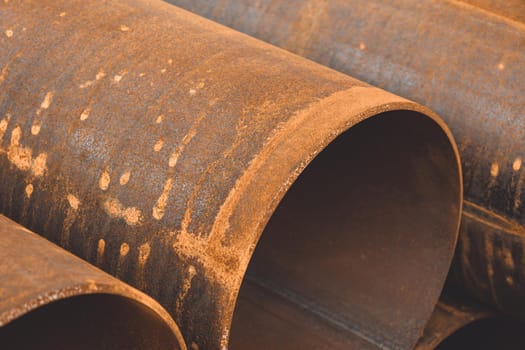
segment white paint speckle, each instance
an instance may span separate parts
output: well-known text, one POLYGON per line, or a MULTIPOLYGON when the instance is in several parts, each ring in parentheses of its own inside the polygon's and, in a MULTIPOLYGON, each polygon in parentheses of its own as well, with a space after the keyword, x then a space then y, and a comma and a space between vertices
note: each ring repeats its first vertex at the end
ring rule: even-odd
POLYGON ((47 93, 44 98, 44 99, 41 103, 40 108, 43 109, 48 109, 51 104, 53 100, 53 96, 54 96, 53 92, 47 92, 47 93))
POLYGON ((189 92, 190 95, 193 96, 195 95, 197 91, 194 89, 190 89, 189 92))
POLYGON ((68 194, 67 197, 68 202, 71 208, 75 209, 73 210, 78 210, 80 204, 80 200, 77 197, 72 194, 68 194))
POLYGON ((25 187, 25 191, 27 198, 30 198, 33 192, 34 188, 35 187, 31 184, 29 184, 25 187))
POLYGON ((518 157, 514 160, 513 165, 513 170, 515 171, 519 171, 522 165, 522 159, 519 157, 518 157))
POLYGON ((124 186, 125 185, 129 182, 131 174, 128 170, 127 172, 123 173, 120 178, 119 181, 120 185, 124 186))
POLYGON ((359 49, 363 51, 364 50, 366 49, 366 46, 362 41, 359 45, 359 49))
POLYGON ((162 121, 163 121, 165 117, 164 114, 162 114, 157 117, 155 122, 158 124, 162 123, 162 121))
POLYGON ((122 32, 126 32, 130 31, 130 28, 128 26, 124 25, 120 25, 120 29, 122 32))
POLYGON ((9 38, 10 38, 12 37, 14 33, 13 34, 13 30, 9 30, 9 29, 5 31, 5 35, 9 38))
POLYGON ((499 167, 498 163, 495 162, 491 164, 490 173, 492 177, 497 177, 499 173, 499 167))
POLYGON ((162 74, 166 72, 168 70, 164 68, 160 70, 162 71, 161 72, 162 74))
POLYGON ((103 238, 99 239, 97 249, 97 253, 98 257, 102 257, 104 255, 106 242, 105 241, 106 240, 102 239, 103 238))
POLYGON ((108 188, 111 180, 110 177, 109 173, 106 169, 105 171, 103 171, 100 178, 99 179, 99 186, 101 190, 106 191, 108 188))
POLYGON ((155 144, 153 148, 153 150, 156 152, 158 152, 163 148, 164 142, 162 138, 158 140, 155 144))
POLYGON ((121 244, 120 249, 120 256, 124 257, 125 256, 129 253, 130 248, 128 244, 124 242, 124 243, 121 244))
POLYGON ((62 12, 58 15, 61 17, 65 17, 67 13, 66 12, 62 12))
POLYGON ((149 244, 150 243, 143 243, 139 248, 139 254, 138 259, 139 265, 145 265, 145 264, 147 261, 151 252, 151 248, 149 244))
POLYGON ((172 60, 171 58, 167 60, 167 62, 170 66, 173 62, 173 58, 172 60))
POLYGON ((33 125, 31 127, 31 134, 35 136, 39 134, 41 129, 41 126, 39 122, 37 121, 35 121, 33 125))
POLYGON ((80 120, 82 121, 86 121, 84 120, 88 119, 90 111, 90 110, 89 106, 88 108, 84 109, 81 114, 80 116, 80 120))
POLYGON ((497 66, 498 70, 503 70, 505 67, 504 63, 502 63, 500 62, 497 66))
POLYGON ((96 80, 100 80, 104 78, 106 76, 105 72, 101 69, 96 75, 96 80))
POLYGON ((122 80, 123 76, 121 75, 116 75, 113 77, 113 81, 116 83, 120 82, 122 80))

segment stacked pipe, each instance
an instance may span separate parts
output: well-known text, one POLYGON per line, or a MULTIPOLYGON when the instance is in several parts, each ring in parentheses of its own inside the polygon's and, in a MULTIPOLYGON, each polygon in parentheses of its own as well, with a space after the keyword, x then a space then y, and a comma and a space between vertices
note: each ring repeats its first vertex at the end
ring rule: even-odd
POLYGON ((243 0, 209 1, 168 0, 175 4, 328 66, 429 106, 443 117, 456 137, 462 160, 465 195, 459 245, 450 279, 477 300, 514 316, 525 317, 525 271, 523 263, 525 211, 524 170, 522 165, 525 155, 525 123, 523 119, 525 81, 523 71, 525 63, 525 4, 522 0, 504 2, 487 0, 449 1, 424 1, 404 0, 392 2, 355 0, 351 1, 247 1, 243 0))
MULTIPOLYGON (((463 197, 461 169, 454 139, 444 122, 430 109, 162 2, 142 0, 98 1, 9 0, 0 4, 0 112, 0 212, 86 261, 79 260, 6 219, 0 220, 1 243, 13 252, 0 260, 0 292, 7 286, 9 300, 0 306, 0 342, 19 342, 21 332, 29 332, 78 308, 91 321, 74 323, 71 328, 86 329, 64 340, 80 348, 87 334, 103 333, 95 347, 129 348, 128 332, 135 347, 196 349, 345 348, 431 349, 463 324, 493 316, 493 312, 438 301, 454 252, 463 197), (106 317, 90 310, 111 309, 113 317, 93 329, 85 325, 106 317), (16 284, 27 276, 50 283, 16 284), (49 265, 44 258, 48 249, 59 263, 49 265), (117 294, 90 299, 83 294, 117 294), (106 332, 115 322, 122 326, 113 333, 106 332), (29 237, 16 241, 15 230, 29 237), (49 295, 68 299, 56 303, 49 295), (87 262, 116 277, 109 277, 87 262), (31 297, 22 299, 22 288, 31 297)), ((320 3, 306 2, 302 25, 293 26, 294 3, 218 3, 180 2, 193 10, 248 32, 278 45, 274 37, 301 48, 296 53, 326 55, 315 30, 302 31, 320 25, 329 30, 342 27, 317 21, 320 3)), ((365 64, 368 41, 358 44, 358 59, 342 50, 337 40, 329 40, 331 56, 363 61, 352 75, 395 91, 375 64, 365 64)), ((462 230, 484 223, 489 211, 467 201, 462 230)), ((473 169, 466 167, 466 199, 483 176, 483 156, 473 169)), ((479 235, 463 233, 458 258, 463 264, 484 252, 464 248, 479 235)), ((505 160, 499 160, 490 188, 495 199, 502 185, 505 160)), ((467 162, 478 139, 462 144, 464 134, 459 133, 460 150, 467 162)), ((421 95, 401 94, 426 103, 447 117, 449 111, 420 98, 434 96, 420 89, 421 95)), ((322 2, 340 14, 347 5, 322 2)), ((512 68, 510 57, 499 70, 507 74, 512 68)), ((465 105, 463 101, 446 106, 457 110, 465 105)), ((362 31, 367 35, 382 38, 376 31, 362 31)), ((511 184, 522 186, 520 174, 511 184)), ((518 147, 506 138, 508 149, 518 147)), ((513 50, 512 59, 524 59, 513 50)), ((354 7, 367 12, 365 3, 354 7)), ((439 22, 426 30, 439 30, 439 22)), ((519 106, 519 98, 506 100, 519 106)), ((344 32, 357 22, 348 21, 344 32)), ((404 75, 403 82, 415 83, 404 75)))

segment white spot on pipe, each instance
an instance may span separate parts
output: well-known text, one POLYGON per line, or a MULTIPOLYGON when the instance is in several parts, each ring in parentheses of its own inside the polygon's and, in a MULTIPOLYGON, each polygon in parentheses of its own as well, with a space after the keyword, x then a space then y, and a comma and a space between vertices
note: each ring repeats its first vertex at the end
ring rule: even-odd
POLYGON ((162 121, 163 121, 165 117, 164 114, 162 114, 157 117, 155 122, 158 124, 162 123, 162 121))
POLYGON ((125 242, 121 244, 120 249, 120 256, 124 257, 125 256, 129 253, 130 248, 128 244, 125 242))
POLYGON ((159 152, 162 148, 164 144, 164 142, 162 138, 158 140, 155 144, 153 148, 153 149, 155 152, 159 152))
POLYGON ((359 49, 363 51, 364 50, 366 49, 366 46, 362 41, 359 45, 359 49))
POLYGON ((73 208, 74 210, 78 210, 80 204, 80 200, 75 196, 71 194, 68 194, 67 197, 68 202, 72 209, 73 208))
POLYGON ((101 190, 105 191, 108 189, 110 182, 111 181, 109 172, 106 170, 104 170, 101 175, 100 179, 99 180, 99 186, 101 190))
POLYGON ((143 243, 139 248, 139 252, 138 261, 139 265, 145 265, 150 254, 151 250, 149 243, 143 243))
POLYGON ((35 121, 31 127, 31 134, 35 136, 38 135, 41 129, 41 125, 39 121, 35 121))
POLYGON ((80 120, 82 121, 86 121, 84 120, 88 119, 90 111, 90 110, 89 106, 88 108, 84 109, 81 114, 80 116, 80 120))
POLYGON ((112 217, 124 219, 129 226, 139 224, 142 219, 142 212, 138 208, 134 207, 124 207, 122 203, 118 199, 114 198, 108 198, 104 204, 104 208, 107 214, 112 217))
POLYGON ((492 177, 497 177, 499 173, 499 166, 497 162, 495 162, 491 164, 490 173, 492 177))
POLYGON ((5 117, 1 120, 0 121, 0 142, 3 138, 3 136, 4 136, 8 126, 11 116, 8 112, 5 117))
POLYGON ((126 32, 130 31, 130 28, 128 26, 121 24, 123 25, 119 25, 121 26, 119 27, 122 32, 126 32))
POLYGON ((45 96, 43 101, 42 102, 40 106, 41 109, 48 109, 51 104, 53 100, 54 95, 53 92, 48 92, 45 96))
POLYGON ((25 188, 25 191, 27 198, 30 198, 33 192, 34 188, 32 184, 28 184, 25 188))
POLYGON ((160 220, 164 216, 168 198, 170 192, 173 186, 173 180, 172 178, 168 178, 164 185, 163 190, 154 207, 152 211, 152 215, 155 219, 160 220))
POLYGON ((121 175, 121 176, 119 180, 120 185, 124 186, 125 185, 129 182, 130 178, 131 175, 129 171, 128 171, 121 175))
POLYGON ((502 63, 500 62, 497 67, 500 71, 504 69, 505 67, 504 63, 502 63))
POLYGON ((518 157, 514 160, 513 165, 513 170, 515 171, 519 171, 522 165, 522 159, 519 157, 518 157))
POLYGON ((9 29, 5 31, 5 35, 9 38, 10 38, 12 37, 14 33, 13 34, 13 30, 9 30, 9 29))

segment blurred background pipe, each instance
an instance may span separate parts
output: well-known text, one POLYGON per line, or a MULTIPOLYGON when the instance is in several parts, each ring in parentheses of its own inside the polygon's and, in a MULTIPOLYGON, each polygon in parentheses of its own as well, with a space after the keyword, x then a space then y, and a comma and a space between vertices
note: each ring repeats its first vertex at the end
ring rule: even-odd
POLYGON ((451 277, 480 301, 514 315, 525 317, 525 238, 525 141, 524 97, 525 85, 525 23, 525 4, 522 0, 504 1, 482 0, 454 1, 412 0, 381 1, 377 0, 167 0, 172 3, 258 38, 428 106, 439 113, 450 126, 458 142, 464 174, 464 212, 456 261, 451 277))
POLYGON ((274 348, 304 348, 312 340, 324 346, 404 349, 414 346, 437 301, 453 255, 462 198, 461 178, 456 147, 444 123, 426 108, 159 1, 126 0, 109 2, 44 0, 0 2, 0 69, 0 211, 153 297, 172 313, 190 349, 225 349, 231 337, 232 347, 245 341, 250 327, 268 327, 248 340, 258 345, 269 335, 274 348), (283 311, 294 322, 285 329, 274 315, 283 311))
POLYGON ((174 321, 157 302, 135 289, 114 278, 1 215, 0 216, 0 299, 0 347, 4 349, 137 349, 186 349, 180 333, 174 321))

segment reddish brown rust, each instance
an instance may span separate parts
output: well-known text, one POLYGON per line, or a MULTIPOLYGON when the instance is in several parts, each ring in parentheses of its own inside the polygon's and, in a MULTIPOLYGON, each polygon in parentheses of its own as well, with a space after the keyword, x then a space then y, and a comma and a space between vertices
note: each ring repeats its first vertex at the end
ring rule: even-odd
MULTIPOLYGON (((453 254, 461 202, 461 178, 456 148, 446 127, 438 117, 424 107, 161 2, 134 0, 111 1, 11 1, 0 4, 1 30, 10 34, 0 36, 0 148, 0 211, 87 260, 144 291, 164 305, 180 327, 190 349, 221 349, 227 347, 237 296, 253 251, 250 280, 260 291, 271 291, 297 310, 344 332, 343 340, 370 347, 409 348, 416 342, 437 300, 453 254), (270 219, 259 245, 258 239, 270 219)), ((240 332, 248 322, 234 322, 233 333, 240 332)))
POLYGON ((458 142, 464 174, 465 199, 462 238, 471 242, 460 245, 455 269, 460 282, 476 297, 507 312, 525 316, 525 269, 519 268, 524 245, 525 199, 525 121, 523 117, 525 82, 525 5, 523 1, 468 0, 462 1, 403 0, 392 2, 376 0, 257 0, 167 0, 172 3, 268 42, 428 106, 439 113, 450 126, 458 142), (492 256, 469 250, 468 245, 481 247, 486 240, 498 240, 492 256), (516 260, 516 269, 501 268, 509 255, 516 260), (510 231, 498 229, 500 218, 514 226, 510 231), (479 221, 478 207, 487 214, 479 221))
POLYGON ((155 301, 137 290, 110 276, 1 215, 0 216, 0 315, 0 343, 2 348, 19 349, 37 348, 44 349, 68 348, 83 349, 106 348, 112 344, 114 348, 141 349, 186 349, 180 333, 174 321, 164 309, 155 301), (66 304, 70 308, 65 315, 58 310, 66 304), (77 304, 85 304, 80 309, 77 304), (28 328, 29 324, 37 327, 28 328), (80 310, 84 313, 74 313, 80 310))

